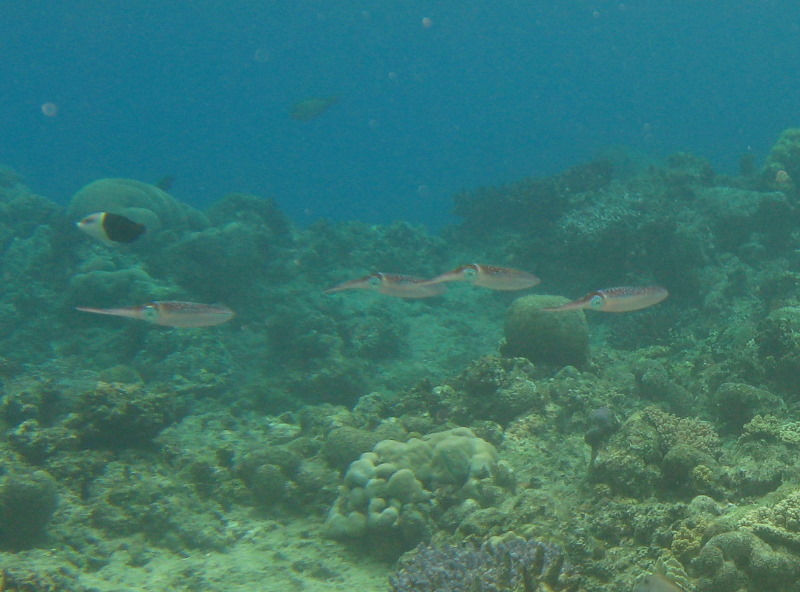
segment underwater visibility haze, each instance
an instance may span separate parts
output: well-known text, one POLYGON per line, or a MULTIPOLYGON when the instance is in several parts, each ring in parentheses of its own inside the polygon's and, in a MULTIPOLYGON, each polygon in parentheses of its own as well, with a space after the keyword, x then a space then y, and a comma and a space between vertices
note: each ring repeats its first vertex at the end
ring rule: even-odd
POLYGON ((239 591, 518 592, 798 592, 800 573, 800 123, 798 13, 790 2, 281 2, 0 2, 2 144, 0 168, 0 592, 239 591))
POLYGON ((553 174, 609 146, 624 145, 659 158, 677 150, 693 150, 724 172, 735 172, 739 155, 749 150, 763 156, 782 129, 793 125, 798 106, 796 89, 800 53, 795 5, 789 1, 707 3, 697 2, 488 2, 430 3, 417 1, 351 2, 240 0, 230 3, 151 1, 117 5, 95 0, 5 2, 0 27, 3 56, 0 105, 6 138, 0 160, 13 164, 35 190, 63 204, 81 186, 97 178, 116 176, 151 181, 173 174, 175 196, 189 203, 205 206, 233 190, 275 197, 292 219, 304 224, 322 217, 385 223, 401 219, 435 228, 451 222, 450 196, 457 191, 532 175, 553 174), (337 99, 323 115, 305 120, 289 116, 302 101, 337 99))

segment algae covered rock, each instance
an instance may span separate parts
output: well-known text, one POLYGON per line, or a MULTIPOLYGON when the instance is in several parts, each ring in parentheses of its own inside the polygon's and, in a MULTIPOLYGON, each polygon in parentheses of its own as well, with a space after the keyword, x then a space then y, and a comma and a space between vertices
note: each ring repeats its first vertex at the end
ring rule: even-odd
POLYGON ((704 494, 719 498, 723 493, 724 473, 717 461, 720 451, 719 438, 710 425, 693 418, 680 418, 654 407, 649 407, 631 416, 611 438, 607 447, 600 452, 592 468, 592 478, 610 486, 620 494, 641 499, 657 494, 662 487, 682 495, 704 494))
POLYGON ((29 546, 42 536, 46 527, 57 507, 59 498, 57 483, 50 474, 42 469, 25 474, 15 473, 8 474, 0 486, 0 543, 13 549, 23 548, 29 546))
POLYGON ((348 426, 341 426, 330 431, 325 440, 322 450, 323 457, 334 467, 344 470, 351 463, 357 459, 364 450, 372 449, 381 438, 373 432, 348 426))
POLYGON ((769 384, 780 390, 795 393, 797 377, 800 372, 800 306, 786 306, 771 311, 759 325, 755 338, 764 375, 769 384))
POLYGON ((501 349, 502 355, 510 357, 523 357, 535 362, 541 362, 561 366, 572 365, 578 367, 584 366, 588 360, 589 348, 589 335, 588 326, 583 311, 551 312, 542 311, 541 308, 557 306, 569 301, 564 297, 548 295, 531 295, 515 300, 507 313, 504 331, 505 342, 501 349))
POLYGON ((476 418, 505 424, 524 413, 543 409, 549 401, 546 390, 538 386, 535 379, 535 366, 526 358, 511 358, 496 356, 485 356, 470 364, 461 374, 444 385, 436 387, 432 391, 429 404, 424 405, 433 417, 440 411, 444 411, 448 417, 457 423, 467 423, 476 418))
POLYGON ((785 404, 780 398, 766 390, 754 387, 746 384, 728 382, 719 386, 713 396, 713 402, 716 411, 726 431, 738 433, 744 425, 753 420, 756 415, 765 415, 785 410, 785 404))
POLYGON ((183 404, 173 393, 151 392, 140 383, 136 384, 106 383, 98 382, 96 388, 85 392, 80 396, 77 412, 70 417, 65 425, 76 433, 82 444, 88 447, 118 449, 148 445, 166 427, 182 416, 184 412, 183 404))

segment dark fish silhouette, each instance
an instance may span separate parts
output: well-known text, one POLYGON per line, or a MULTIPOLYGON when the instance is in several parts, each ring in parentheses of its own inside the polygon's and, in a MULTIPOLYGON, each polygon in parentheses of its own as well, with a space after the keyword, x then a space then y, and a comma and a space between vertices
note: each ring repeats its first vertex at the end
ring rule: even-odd
POLYGON ((158 180, 155 186, 165 192, 169 192, 173 185, 175 181, 175 177, 172 175, 165 175, 158 180))
POLYGON ((147 231, 145 225, 118 214, 107 212, 97 212, 86 217, 75 225, 90 236, 107 244, 124 243, 132 243, 147 231))
POLYGON ((328 97, 311 98, 299 101, 293 105, 290 111, 290 115, 292 119, 300 121, 308 121, 316 118, 323 114, 327 109, 339 101, 339 96, 332 96, 328 97))

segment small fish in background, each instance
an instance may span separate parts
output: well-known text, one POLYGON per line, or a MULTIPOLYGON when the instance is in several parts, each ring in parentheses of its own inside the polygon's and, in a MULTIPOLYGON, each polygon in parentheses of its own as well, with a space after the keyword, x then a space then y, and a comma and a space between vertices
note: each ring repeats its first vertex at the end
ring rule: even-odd
POLYGON ((107 244, 130 243, 136 240, 146 232, 145 225, 118 214, 107 212, 97 212, 87 216, 80 221, 76 223, 77 227, 88 235, 107 244))
POLYGON ((378 292, 382 294, 403 298, 426 298, 442 295, 446 290, 446 286, 439 284, 431 284, 428 279, 411 276, 381 273, 374 273, 363 277, 346 282, 324 291, 326 293, 333 293, 350 290, 368 290, 378 292))
POLYGON ((626 312, 638 310, 658 304, 668 297, 668 291, 661 286, 629 287, 616 287, 592 292, 580 299, 555 307, 542 308, 543 311, 561 311, 585 309, 607 312, 626 312))
POLYGON ((184 328, 192 328, 210 326, 225 323, 234 317, 235 313, 229 307, 219 304, 212 305, 182 301, 154 301, 143 305, 119 308, 108 308, 76 307, 76 310, 98 314, 118 316, 140 320, 164 326, 184 328))
POLYGON ((538 285, 541 281, 538 277, 527 272, 515 269, 481 264, 463 265, 429 280, 428 284, 436 284, 446 282, 466 282, 470 284, 495 290, 512 291, 526 289, 538 285))
POLYGON ((778 185, 783 186, 787 186, 792 184, 792 179, 788 172, 784 170, 777 170, 774 181, 778 185))
POLYGON ((165 175, 158 180, 155 185, 159 189, 167 193, 168 193, 174 184, 176 179, 173 175, 165 175))
POLYGON ((300 121, 308 121, 319 117, 333 105, 340 101, 338 96, 311 98, 299 101, 294 104, 290 111, 290 117, 295 120, 300 121))

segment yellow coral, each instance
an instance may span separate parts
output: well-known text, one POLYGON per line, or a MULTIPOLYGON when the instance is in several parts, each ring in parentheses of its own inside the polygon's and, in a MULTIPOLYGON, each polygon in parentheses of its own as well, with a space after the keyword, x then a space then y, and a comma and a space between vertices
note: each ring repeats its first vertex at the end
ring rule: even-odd
POLYGON ((680 526, 674 534, 670 549, 674 555, 684 562, 691 560, 699 553, 703 546, 703 539, 709 523, 706 519, 700 519, 697 523, 691 526, 685 524, 680 526))

